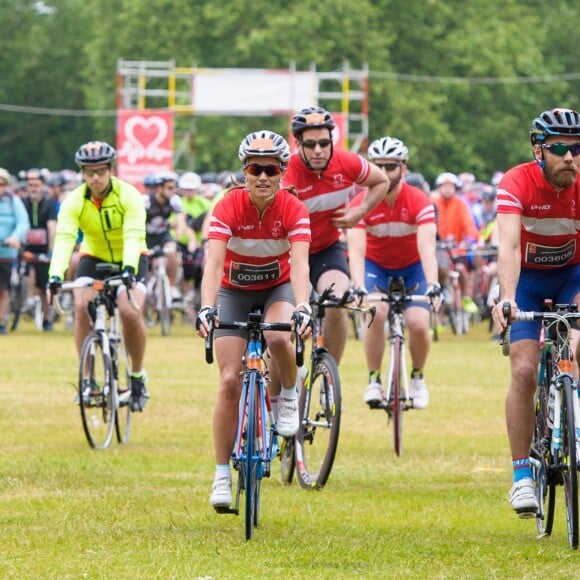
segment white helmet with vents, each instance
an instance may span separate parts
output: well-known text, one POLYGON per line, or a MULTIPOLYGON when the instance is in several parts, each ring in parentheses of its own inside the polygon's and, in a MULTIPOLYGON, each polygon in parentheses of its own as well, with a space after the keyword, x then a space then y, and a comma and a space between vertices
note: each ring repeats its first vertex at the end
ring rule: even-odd
POLYGON ((394 159, 406 162, 408 159, 408 149, 400 139, 387 136, 380 139, 373 141, 369 147, 368 152, 368 156, 370 160, 383 159, 394 159))

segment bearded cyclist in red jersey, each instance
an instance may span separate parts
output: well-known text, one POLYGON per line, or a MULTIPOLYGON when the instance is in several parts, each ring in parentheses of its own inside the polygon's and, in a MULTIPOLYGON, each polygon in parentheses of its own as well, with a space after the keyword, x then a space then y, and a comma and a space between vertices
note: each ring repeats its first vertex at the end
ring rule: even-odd
MULTIPOLYGON (((351 228, 365 215, 376 206, 388 191, 389 179, 385 173, 358 154, 334 149, 331 131, 336 127, 333 118, 324 108, 310 107, 300 111, 292 118, 291 129, 297 143, 298 151, 292 155, 282 183, 286 186, 294 186, 299 198, 309 209, 312 238, 309 259, 311 284, 319 293, 332 284, 337 295, 343 295, 351 286, 345 248, 340 240, 341 228, 351 228), (357 192, 356 185, 367 189, 358 207, 348 207, 348 203, 357 192)), ((344 309, 329 309, 326 313, 324 325, 325 343, 338 365, 342 357, 348 330, 348 315, 344 309)))
MULTIPOLYGON (((541 311, 543 299, 552 299, 555 304, 580 304, 580 226, 578 211, 580 204, 580 116, 576 111, 562 108, 545 111, 533 121, 530 136, 535 161, 516 166, 507 172, 498 184, 497 222, 499 237, 498 270, 501 298, 492 312, 499 333, 506 328, 503 311, 504 302, 510 303, 512 320, 518 308, 524 311, 541 311)), ((511 378, 506 400, 506 419, 514 474, 510 497, 511 506, 522 518, 535 517, 538 508, 529 457, 535 420, 534 405, 539 355, 540 322, 517 321, 512 324, 510 336, 510 358, 511 378)), ((580 350, 576 344, 576 361, 580 355, 580 350)))

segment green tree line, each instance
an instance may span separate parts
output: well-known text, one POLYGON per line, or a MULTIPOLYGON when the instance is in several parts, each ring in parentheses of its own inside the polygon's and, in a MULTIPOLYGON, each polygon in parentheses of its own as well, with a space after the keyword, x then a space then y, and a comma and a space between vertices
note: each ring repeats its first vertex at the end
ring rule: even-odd
MULTIPOLYGON (((174 60, 177 66, 219 68, 287 68, 293 62, 298 70, 337 71, 347 62, 352 69, 369 69, 369 139, 389 134, 403 139, 410 149, 410 167, 432 180, 441 171, 469 171, 485 181, 494 173, 531 158, 527 133, 532 119, 543 110, 557 106, 576 107, 580 80, 580 64, 574 46, 580 38, 580 5, 573 0, 538 1, 498 0, 254 0, 248 2, 197 0, 0 0, 3 33, 0 37, 0 164, 13 172, 32 166, 57 168, 73 167, 72 157, 79 144, 95 137, 115 143, 116 69, 118 59, 155 61, 174 60)), ((196 172, 237 168, 237 146, 246 132, 265 127, 287 134, 288 118, 202 117, 178 117, 178 127, 195 125, 195 138, 190 141, 196 172)))

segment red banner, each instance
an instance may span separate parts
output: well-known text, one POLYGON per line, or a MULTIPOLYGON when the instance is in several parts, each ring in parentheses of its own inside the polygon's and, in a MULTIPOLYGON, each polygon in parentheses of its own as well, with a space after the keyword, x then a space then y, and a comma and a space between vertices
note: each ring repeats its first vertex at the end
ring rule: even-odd
POLYGON ((117 173, 120 178, 134 185, 142 191, 144 177, 160 171, 173 169, 173 150, 174 132, 173 113, 169 111, 144 110, 140 111, 126 110, 119 110, 117 120, 117 137, 118 165, 117 173))

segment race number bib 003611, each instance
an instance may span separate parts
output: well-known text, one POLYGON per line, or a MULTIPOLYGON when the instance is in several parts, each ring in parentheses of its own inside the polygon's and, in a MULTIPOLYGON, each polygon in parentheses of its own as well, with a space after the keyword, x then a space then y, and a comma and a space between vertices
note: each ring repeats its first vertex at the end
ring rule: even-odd
POLYGON ((575 240, 571 240, 565 244, 557 247, 541 245, 529 242, 525 246, 525 264, 537 266, 553 266, 558 267, 564 265, 574 257, 576 249, 576 244, 575 240))
POLYGON ((267 264, 258 265, 236 262, 232 261, 230 266, 229 276, 231 284, 239 286, 247 286, 265 283, 275 281, 280 278, 280 266, 278 261, 274 261, 267 264))

